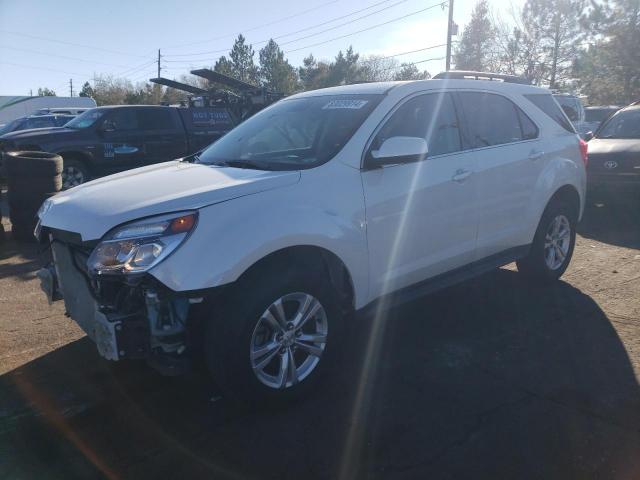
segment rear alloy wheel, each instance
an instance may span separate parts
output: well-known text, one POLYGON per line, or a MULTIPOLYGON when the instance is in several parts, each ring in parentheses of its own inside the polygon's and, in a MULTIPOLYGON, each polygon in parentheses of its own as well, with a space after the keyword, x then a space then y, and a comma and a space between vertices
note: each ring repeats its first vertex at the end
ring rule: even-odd
POLYGON ((556 280, 564 273, 568 266, 574 249, 576 232, 575 227, 577 219, 576 208, 572 208, 569 204, 559 201, 555 201, 548 206, 541 219, 528 255, 516 262, 519 271, 527 277, 538 282, 546 282, 556 280))
POLYGON ((545 243, 544 247, 545 261, 548 268, 552 270, 556 270, 562 267, 569 252, 571 244, 571 228, 569 220, 565 215, 559 214, 552 221, 549 225, 545 237, 545 243))
POLYGON ((318 299, 307 293, 296 292, 280 297, 267 308, 259 320, 252 334, 250 349, 250 360, 253 371, 259 381, 266 386, 275 389, 285 389, 294 386, 310 375, 319 364, 327 342, 328 325, 326 312, 318 299))
POLYGON ((74 160, 65 160, 62 171, 62 189, 65 190, 79 185, 86 182, 90 179, 89 172, 86 166, 81 162, 74 160))

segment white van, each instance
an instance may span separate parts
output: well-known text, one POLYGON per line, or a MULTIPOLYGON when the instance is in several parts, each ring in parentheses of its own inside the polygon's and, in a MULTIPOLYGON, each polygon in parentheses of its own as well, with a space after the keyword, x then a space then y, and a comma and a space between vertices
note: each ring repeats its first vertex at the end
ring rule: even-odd
POLYGON ((36 114, 40 111, 49 110, 43 113, 63 113, 76 115, 82 112, 77 111, 83 109, 94 108, 97 106, 95 100, 89 97, 68 97, 46 96, 0 96, 0 126, 19 118, 25 117, 36 114))

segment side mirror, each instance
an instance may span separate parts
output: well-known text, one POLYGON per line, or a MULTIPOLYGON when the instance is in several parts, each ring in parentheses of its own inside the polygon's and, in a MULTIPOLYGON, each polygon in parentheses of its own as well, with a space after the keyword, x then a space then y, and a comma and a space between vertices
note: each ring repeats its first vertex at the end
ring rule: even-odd
POLYGON ((589 141, 594 138, 594 133, 592 131, 588 131, 588 132, 584 134, 584 139, 585 141, 589 141))
POLYGON ((418 137, 408 137, 398 136, 386 139, 382 144, 378 150, 372 150, 368 156, 367 161, 369 167, 373 168, 391 164, 408 163, 422 160, 427 157, 428 151, 428 146, 425 139, 418 137))

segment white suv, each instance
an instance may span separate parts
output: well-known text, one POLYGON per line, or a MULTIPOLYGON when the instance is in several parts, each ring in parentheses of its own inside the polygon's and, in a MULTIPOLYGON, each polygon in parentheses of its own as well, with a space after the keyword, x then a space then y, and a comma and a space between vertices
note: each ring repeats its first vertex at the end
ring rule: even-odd
POLYGON ((95 342, 101 355, 109 360, 143 358, 165 373, 178 373, 201 351, 218 385, 239 397, 282 400, 306 391, 330 368, 344 336, 340 334, 351 313, 383 298, 403 299, 515 261, 523 275, 539 281, 556 280, 567 268, 575 242, 575 228, 584 206, 586 149, 549 91, 499 78, 503 81, 446 78, 424 81, 351 85, 297 94, 274 104, 238 126, 198 155, 118 174, 84 184, 53 197, 41 207, 36 234, 52 247, 52 263, 38 273, 51 301, 63 296, 67 311, 95 342))

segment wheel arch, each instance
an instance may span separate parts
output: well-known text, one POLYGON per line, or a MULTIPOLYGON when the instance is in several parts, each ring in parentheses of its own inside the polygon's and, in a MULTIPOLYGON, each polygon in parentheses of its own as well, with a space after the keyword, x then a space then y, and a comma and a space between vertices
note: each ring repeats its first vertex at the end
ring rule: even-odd
POLYGON ((576 220, 580 217, 581 207, 581 200, 580 195, 578 191, 574 185, 570 184, 565 184, 559 188, 553 193, 549 199, 546 204, 545 209, 554 202, 558 201, 562 201, 574 208, 576 216, 576 220))
POLYGON ((355 290, 352 276, 344 262, 336 254, 325 248, 314 245, 298 245, 285 247, 267 254, 253 263, 239 275, 237 283, 261 273, 266 269, 280 269, 284 266, 303 265, 309 268, 322 268, 340 297, 343 307, 349 309, 355 309, 355 290))
POLYGON ((75 150, 61 150, 63 151, 55 152, 63 158, 63 163, 65 158, 77 160, 83 162, 91 171, 93 168, 93 159, 92 155, 86 152, 75 150))

